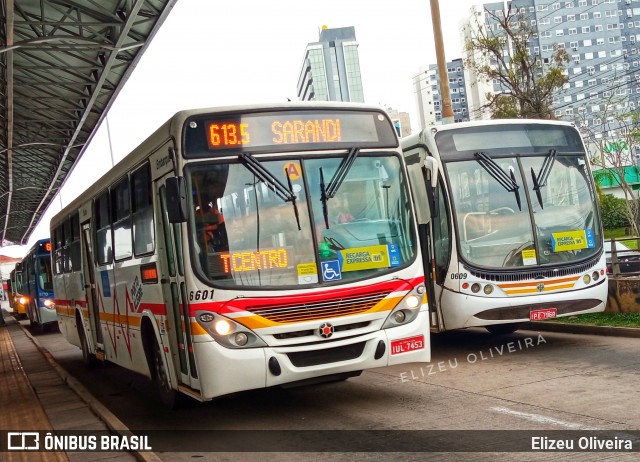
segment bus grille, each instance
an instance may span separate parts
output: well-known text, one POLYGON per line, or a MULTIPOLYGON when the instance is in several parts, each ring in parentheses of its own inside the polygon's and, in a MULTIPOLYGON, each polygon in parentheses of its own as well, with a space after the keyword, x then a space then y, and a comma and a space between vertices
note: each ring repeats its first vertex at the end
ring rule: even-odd
POLYGON ((364 350, 366 342, 360 342, 355 344, 332 348, 308 351, 292 353, 286 354, 295 367, 307 367, 349 360, 360 357, 364 350))
POLYGON ((289 323, 325 319, 333 317, 352 315, 366 312, 372 308, 389 295, 390 291, 376 291, 354 298, 340 298, 311 303, 300 303, 284 305, 266 306, 258 306, 248 307, 247 310, 255 314, 263 317, 273 322, 284 323, 289 323))
POLYGON ((503 271, 495 272, 471 268, 464 265, 465 269, 470 272, 473 276, 496 282, 514 282, 535 279, 541 279, 561 277, 579 274, 589 271, 599 261, 595 259, 581 265, 568 267, 564 268, 531 270, 507 271, 503 271))

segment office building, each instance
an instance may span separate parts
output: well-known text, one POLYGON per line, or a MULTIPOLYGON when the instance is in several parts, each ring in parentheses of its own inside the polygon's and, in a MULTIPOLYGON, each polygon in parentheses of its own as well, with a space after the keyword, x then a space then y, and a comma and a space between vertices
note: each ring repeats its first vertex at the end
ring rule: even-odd
MULTIPOLYGON (((468 20, 463 28, 466 38, 481 26, 488 34, 500 32, 498 24, 485 9, 502 18, 507 8, 516 9, 525 16, 530 25, 538 29, 530 44, 530 53, 538 57, 541 68, 549 63, 555 46, 563 47, 570 56, 566 69, 569 80, 564 89, 554 94, 553 105, 556 117, 573 121, 596 130, 606 124, 605 112, 622 114, 637 107, 640 99, 640 74, 638 48, 635 43, 640 41, 640 0, 578 0, 568 1, 546 0, 515 0, 486 3, 471 8, 468 20)), ((478 110, 486 101, 487 90, 496 93, 503 91, 497 82, 484 82, 466 69, 472 118, 483 118, 478 110)))
MULTIPOLYGON (((421 130, 429 126, 442 124, 442 105, 440 80, 437 65, 432 64, 422 68, 412 77, 421 130)), ((469 121, 469 111, 468 107, 463 64, 460 58, 447 63, 447 70, 452 110, 454 114, 454 122, 469 121)))
POLYGON ((397 134, 400 137, 404 137, 410 135, 412 131, 409 113, 400 111, 396 109, 389 107, 385 107, 385 109, 391 119, 397 134))
POLYGON ((341 101, 364 102, 364 97, 360 69, 358 50, 354 27, 347 27, 330 29, 324 26, 320 32, 319 41, 307 44, 298 80, 297 91, 298 98, 303 101, 341 101))

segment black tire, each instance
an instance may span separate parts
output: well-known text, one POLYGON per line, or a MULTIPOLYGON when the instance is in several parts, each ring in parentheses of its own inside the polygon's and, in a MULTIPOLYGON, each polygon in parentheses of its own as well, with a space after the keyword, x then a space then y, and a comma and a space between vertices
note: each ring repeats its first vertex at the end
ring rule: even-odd
POLYGON ((93 368, 97 366, 99 362, 95 355, 89 352, 88 342, 85 334, 84 330, 78 322, 78 332, 80 340, 83 359, 84 365, 90 368, 93 368))
POLYGON ((40 323, 39 325, 38 319, 38 315, 37 308, 34 308, 30 302, 26 311, 30 326, 32 332, 39 331, 39 333, 42 333, 42 327, 40 323))
POLYGON ((497 335, 505 335, 513 333, 521 327, 520 323, 510 323, 508 324, 500 324, 490 325, 484 326, 486 330, 492 334, 497 335))
POLYGON ((154 387, 159 400, 166 409, 175 409, 179 407, 181 402, 180 393, 172 389, 169 378, 169 372, 166 368, 163 359, 163 354, 157 340, 154 336, 151 342, 152 348, 150 366, 154 387))

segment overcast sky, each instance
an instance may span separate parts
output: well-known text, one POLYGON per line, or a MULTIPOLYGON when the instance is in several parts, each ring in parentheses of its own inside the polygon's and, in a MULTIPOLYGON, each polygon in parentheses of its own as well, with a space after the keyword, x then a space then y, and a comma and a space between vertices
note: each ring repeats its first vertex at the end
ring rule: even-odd
MULTIPOLYGON (((107 115, 111 142, 104 122, 61 191, 61 197, 55 199, 32 235, 27 246, 13 246, 0 249, 0 253, 12 256, 23 256, 34 241, 49 236, 49 219, 111 167, 111 149, 116 163, 176 112, 181 109, 261 102, 279 102, 296 99, 296 85, 306 45, 318 40, 320 28, 324 25, 330 28, 354 26, 357 38, 365 102, 394 108, 411 114, 413 129, 417 129, 417 114, 411 78, 421 67, 436 62, 429 0, 324 0, 313 2, 298 0, 250 0, 243 2, 203 0, 179 0, 151 43, 107 115)), ((477 0, 439 0, 446 58, 450 61, 461 57, 460 23, 472 5, 484 3, 477 0)))

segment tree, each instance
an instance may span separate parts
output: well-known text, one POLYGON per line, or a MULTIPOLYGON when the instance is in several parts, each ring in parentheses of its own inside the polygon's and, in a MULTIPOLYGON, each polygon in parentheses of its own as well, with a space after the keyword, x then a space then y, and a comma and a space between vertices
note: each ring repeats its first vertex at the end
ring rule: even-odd
POLYGON ((629 226, 630 223, 627 216, 627 212, 625 200, 616 197, 611 194, 604 194, 600 196, 600 203, 602 218, 602 222, 604 229, 612 229, 625 227, 629 226))
POLYGON ((632 178, 640 178, 640 168, 635 158, 636 151, 640 146, 640 112, 629 108, 628 101, 621 97, 614 97, 610 90, 611 97, 601 105, 602 109, 595 119, 601 122, 589 124, 586 120, 575 119, 576 124, 580 126, 584 139, 592 151, 591 164, 602 168, 594 174, 597 183, 603 182, 618 186, 622 192, 624 199, 621 203, 624 207, 625 216, 634 235, 640 235, 638 223, 640 216, 640 199, 637 192, 633 189, 632 178))
POLYGON ((492 118, 502 118, 509 117, 554 119, 553 94, 561 90, 568 81, 565 65, 569 60, 569 55, 563 47, 555 46, 548 62, 543 63, 538 54, 532 54, 530 49, 532 41, 537 39, 537 28, 530 25, 530 17, 509 5, 503 15, 485 9, 484 13, 487 18, 487 22, 495 25, 491 31, 484 22, 484 16, 475 15, 466 33, 467 39, 465 44, 466 56, 464 63, 466 67, 486 82, 499 82, 503 92, 497 93, 489 92, 485 95, 488 103, 482 105, 481 109, 490 111, 492 118))

